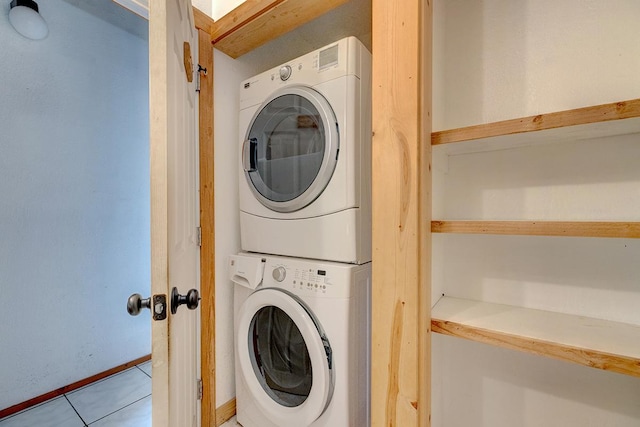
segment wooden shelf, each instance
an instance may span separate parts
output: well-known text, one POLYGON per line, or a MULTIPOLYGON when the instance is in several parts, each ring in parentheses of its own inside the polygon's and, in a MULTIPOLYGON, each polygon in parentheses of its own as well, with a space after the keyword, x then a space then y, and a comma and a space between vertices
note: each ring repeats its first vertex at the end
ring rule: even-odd
POLYGON ((511 235, 550 236, 581 237, 624 238, 640 238, 640 222, 603 222, 539 221, 431 221, 431 232, 438 233, 474 234, 511 235))
POLYGON ((442 297, 432 310, 431 324, 433 332, 459 337, 500 347, 512 349, 576 363, 587 366, 634 376, 640 377, 640 326, 585 317, 483 302, 447 297, 442 297))
POLYGON ((628 134, 640 132, 640 98, 626 101, 557 112, 461 128, 431 133, 432 146, 444 146, 449 155, 496 150, 560 141, 573 140, 628 134))

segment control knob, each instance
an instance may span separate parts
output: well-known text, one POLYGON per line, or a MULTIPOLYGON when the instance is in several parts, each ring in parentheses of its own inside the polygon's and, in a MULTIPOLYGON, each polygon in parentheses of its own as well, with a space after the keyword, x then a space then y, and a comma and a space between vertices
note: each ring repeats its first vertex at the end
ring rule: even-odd
POLYGON ((275 268, 272 273, 273 278, 278 282, 283 282, 286 277, 286 269, 282 266, 278 266, 280 267, 275 268))
POLYGON ((288 80, 292 73, 292 68, 288 65, 284 65, 286 66, 282 66, 279 70, 279 74, 282 81, 284 81, 288 80))

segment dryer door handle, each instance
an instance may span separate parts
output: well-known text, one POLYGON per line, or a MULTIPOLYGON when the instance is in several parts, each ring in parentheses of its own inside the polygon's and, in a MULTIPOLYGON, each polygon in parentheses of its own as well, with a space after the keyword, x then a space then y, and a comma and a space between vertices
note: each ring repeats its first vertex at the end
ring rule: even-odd
POLYGON ((246 172, 256 172, 257 154, 257 146, 258 142, 257 138, 251 138, 244 141, 243 145, 242 154, 242 159, 243 167, 246 172))

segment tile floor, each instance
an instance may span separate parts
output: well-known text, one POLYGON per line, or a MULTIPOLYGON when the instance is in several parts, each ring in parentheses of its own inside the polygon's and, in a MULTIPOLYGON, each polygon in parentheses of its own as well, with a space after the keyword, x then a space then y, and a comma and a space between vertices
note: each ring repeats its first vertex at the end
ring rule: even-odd
POLYGON ((233 416, 232 418, 220 426, 221 427, 241 427, 241 425, 236 422, 236 416, 233 416))
POLYGON ((147 362, 119 373, 16 414, 0 420, 0 427, 151 427, 151 362, 147 362))

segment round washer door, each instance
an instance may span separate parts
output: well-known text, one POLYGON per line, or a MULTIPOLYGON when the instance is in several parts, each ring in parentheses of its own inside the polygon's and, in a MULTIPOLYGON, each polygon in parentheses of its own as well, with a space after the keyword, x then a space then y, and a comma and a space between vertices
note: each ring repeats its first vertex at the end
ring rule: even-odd
POLYGON ((236 344, 240 372, 252 397, 263 413, 273 423, 282 427, 297 427, 310 424, 322 415, 331 399, 334 387, 330 345, 317 321, 297 298, 282 290, 269 288, 259 290, 250 295, 239 310, 236 344))
POLYGON ((313 202, 326 188, 336 167, 339 148, 339 135, 336 117, 327 100, 319 93, 312 88, 299 86, 283 88, 277 91, 262 104, 250 123, 242 150, 242 161, 248 185, 257 199, 265 206, 277 212, 292 212, 303 208, 313 202))

